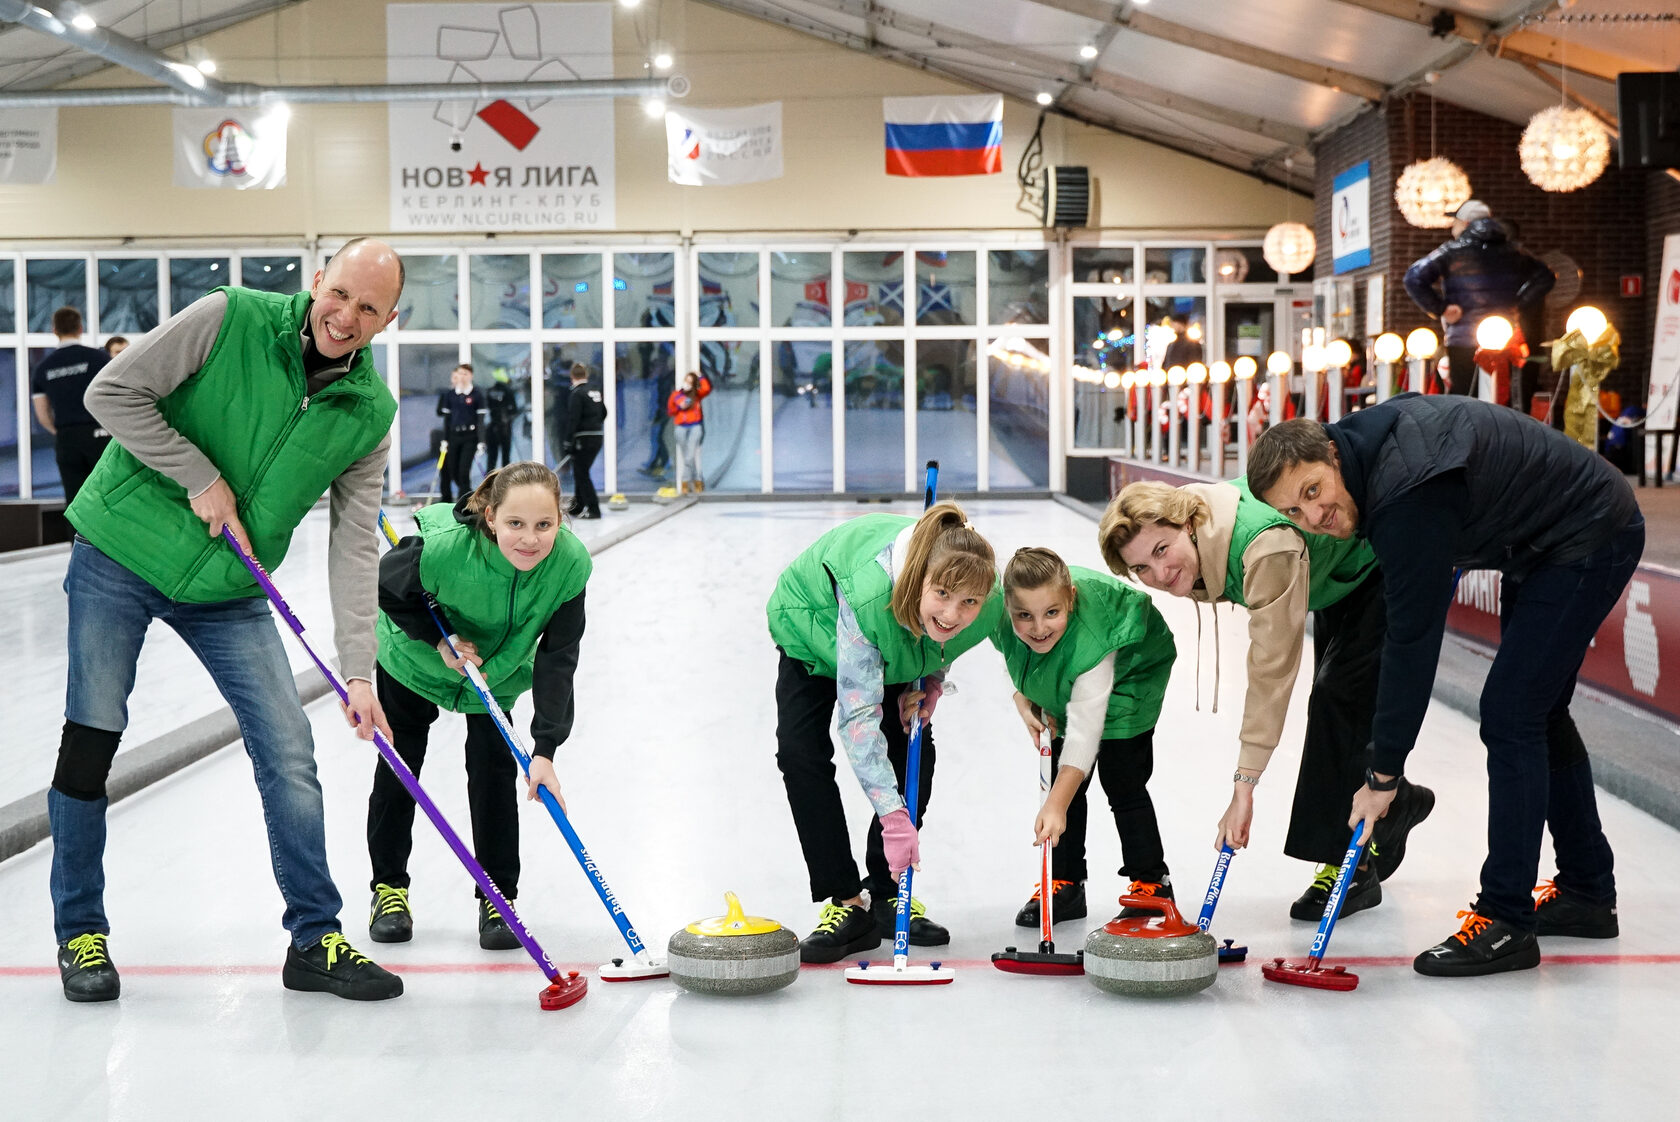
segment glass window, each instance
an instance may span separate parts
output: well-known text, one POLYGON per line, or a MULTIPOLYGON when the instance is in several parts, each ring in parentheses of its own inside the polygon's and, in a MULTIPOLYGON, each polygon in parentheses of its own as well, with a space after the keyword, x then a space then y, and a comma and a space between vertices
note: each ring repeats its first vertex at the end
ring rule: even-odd
POLYGON ((613 255, 615 324, 620 327, 652 327, 675 328, 675 311, 673 293, 674 271, 674 254, 653 252, 649 253, 621 253, 613 255))
POLYGON ((1204 347, 1207 328, 1206 301, 1200 297, 1146 297, 1145 304, 1147 322, 1146 351, 1151 369, 1164 368, 1206 361, 1204 347))
POLYGON ((858 251, 843 253, 843 265, 846 291, 845 326, 901 326, 904 321, 903 289, 904 285, 903 253, 899 252, 858 251))
POLYGON ((0 497, 16 498, 19 494, 17 391, 16 350, 9 347, 0 349, 0 497))
POLYGON ((1204 248, 1199 246, 1176 248, 1145 248, 1145 282, 1149 284, 1182 284, 1203 283, 1206 279, 1206 253, 1204 248))
POLYGON ((992 490, 1040 490, 1049 487, 1049 467, 1048 338, 1039 337, 1003 337, 988 346, 990 428, 989 485, 992 490))
POLYGON ((1221 284, 1262 283, 1275 283, 1278 279, 1278 274, 1264 259, 1260 246, 1226 246, 1215 249, 1215 282, 1221 284))
POLYGON ((814 327, 829 326, 831 322, 830 302, 831 256, 827 251, 817 252, 774 252, 770 254, 771 278, 772 326, 814 327))
POLYGON ((99 313, 98 328, 100 334, 137 334, 149 331, 159 324, 158 271, 156 259, 99 259, 97 265, 99 313))
POLYGON ((0 333, 10 333, 16 331, 15 300, 15 284, 13 262, 8 258, 0 258, 0 333))
POLYGON ((87 318, 86 295, 86 261, 79 259, 38 259, 26 261, 27 305, 27 331, 52 334, 52 315, 60 306, 76 307, 87 318))
POLYGON ((169 263, 171 296, 171 315, 178 314, 212 289, 230 283, 230 260, 226 257, 214 258, 172 258, 169 263))
POLYGON ((1049 291, 1048 250, 994 250, 988 252, 988 321, 992 324, 1048 324, 1049 291))
MULTIPOLYGON (((64 493, 56 458, 56 440, 35 418, 32 402, 26 415, 30 432, 32 477, 31 482, 32 496, 39 498, 62 498, 64 493)), ((0 420, 8 425, 6 433, 12 442, 13 457, 12 494, 19 493, 16 475, 16 423, 0 420)), ((31 371, 56 348, 29 348, 28 363, 31 371)), ((8 365, 15 362, 14 351, 6 350, 8 365)), ((0 376, 0 388, 6 385, 5 379, 0 376)), ((12 410, 5 410, 6 415, 12 415, 12 410)))
POLYGON ((972 491, 978 488, 977 345, 973 340, 918 340, 916 351, 917 381, 917 435, 918 459, 939 458, 942 488, 952 491, 972 491))
POLYGON ((1255 358, 1263 372, 1268 355, 1274 347, 1275 331, 1275 305, 1272 300, 1251 302, 1227 301, 1224 305, 1224 359, 1232 362, 1245 355, 1255 358))
POLYGON ((903 342, 899 341, 846 341, 845 345, 845 403, 846 491, 903 492, 904 488, 904 379, 903 342))
POLYGON ((1095 283, 1132 283, 1134 279, 1135 263, 1133 246, 1116 247, 1076 247, 1073 251, 1073 281, 1095 283))
POLYGON ((598 328, 602 327, 601 254, 542 254, 543 309, 542 324, 545 328, 565 329, 598 328))
POLYGON ((828 340, 774 342, 776 367, 773 388, 773 486, 776 491, 834 491, 833 475, 832 384, 833 351, 828 340))
POLYGON ((697 324, 700 328, 733 326, 754 327, 759 325, 758 287, 759 269, 759 254, 755 252, 701 252, 698 259, 699 271, 698 315, 697 324))
MULTIPOLYGON (((566 433, 570 388, 570 373, 574 364, 581 363, 588 369, 590 379, 598 388, 602 383, 603 343, 597 341, 544 344, 544 410, 543 421, 545 454, 544 462, 557 469, 565 455, 563 447, 566 433)), ((567 495, 571 493, 570 475, 562 473, 562 483, 567 495)), ((604 473, 601 460, 597 460, 597 469, 604 473)))
POLYGON ((977 288, 976 273, 976 254, 972 251, 949 252, 939 251, 921 251, 916 254, 917 309, 916 322, 920 325, 973 325, 976 321, 977 288))
POLYGON ((241 263, 242 286, 263 291, 291 295, 308 288, 311 278, 302 274, 301 259, 295 256, 244 256, 241 263))
POLYGON ((1073 300, 1073 339, 1075 364, 1099 370, 1109 368, 1123 371, 1133 367, 1136 339, 1132 297, 1128 295, 1109 297, 1076 296, 1073 300))
POLYGON ((404 330, 458 330, 460 326, 457 266, 456 255, 404 255, 406 281, 398 305, 398 325, 404 330))
POLYGON ((676 384, 675 340, 620 342, 616 348, 616 401, 609 405, 617 425, 617 484, 620 492, 651 492, 675 478, 675 468, 672 462, 672 425, 665 405, 676 384))
MULTIPOLYGON (((514 409, 507 426, 506 459, 502 455, 503 449, 499 441, 493 449, 489 430, 486 431, 486 456, 484 470, 531 458, 530 390, 531 372, 531 345, 524 343, 491 343, 474 345, 471 350, 475 385, 482 391, 500 384, 508 386, 514 393, 514 409)), ((499 417, 493 416, 492 429, 499 417)))
POLYGON ((700 344, 701 373, 712 383, 712 393, 703 399, 703 429, 702 468, 707 490, 738 492, 759 492, 762 488, 762 454, 759 389, 759 343, 752 341, 705 341, 700 344))
POLYGON ((399 347, 399 432, 403 472, 402 489, 412 497, 437 497, 440 493, 437 463, 443 440, 442 420, 438 412, 439 397, 450 385, 450 373, 459 362, 457 345, 452 344, 406 344, 399 347))
POLYGON ((528 328, 531 323, 530 294, 530 255, 476 255, 469 256, 469 290, 471 327, 475 329, 511 329, 528 328))

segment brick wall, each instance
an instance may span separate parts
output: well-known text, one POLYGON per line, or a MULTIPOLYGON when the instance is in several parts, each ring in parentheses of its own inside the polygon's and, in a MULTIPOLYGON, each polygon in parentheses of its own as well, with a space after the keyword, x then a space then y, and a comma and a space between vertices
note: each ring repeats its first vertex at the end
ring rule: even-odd
POLYGON ((1680 181, 1665 173, 1650 172, 1647 188, 1647 229, 1648 237, 1643 301, 1647 327, 1645 343, 1648 348, 1654 328, 1657 303, 1663 281, 1660 272, 1664 237, 1680 233, 1680 181))

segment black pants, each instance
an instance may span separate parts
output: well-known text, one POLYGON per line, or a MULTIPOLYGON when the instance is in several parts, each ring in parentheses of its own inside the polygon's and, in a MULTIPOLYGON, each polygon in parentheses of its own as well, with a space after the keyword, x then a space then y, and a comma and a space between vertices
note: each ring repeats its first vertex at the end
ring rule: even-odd
POLYGON ((1347 823, 1353 794, 1364 783, 1387 619, 1382 571, 1375 569, 1354 590, 1337 603, 1313 614, 1314 681, 1308 701, 1305 736, 1284 852, 1291 858, 1338 866, 1352 837, 1347 823))
MULTIPOLYGON (((776 687, 778 763, 808 870, 813 901, 856 897, 864 886, 853 857, 834 766, 835 745, 829 731, 837 701, 837 681, 812 674, 799 662, 781 651, 776 687)), ((901 795, 904 789, 909 737, 899 719, 899 698, 909 685, 890 685, 885 688, 881 724, 901 795)), ((897 892, 886 860, 879 818, 872 816, 866 842, 867 885, 875 899, 897 892)), ((916 822, 924 826, 936 756, 931 725, 922 729, 916 822)))
MULTIPOLYGON (((1124 878, 1158 883, 1169 873, 1155 812, 1147 787, 1153 768, 1153 729, 1135 737, 1101 740, 1094 773, 1100 779, 1121 841, 1123 863, 1118 873, 1124 878)), ((1068 807, 1066 829, 1052 851, 1052 879, 1081 882, 1088 877, 1085 848, 1088 817, 1087 792, 1093 777, 1088 775, 1068 807)), ((1052 741, 1052 773, 1059 769, 1063 740, 1059 737, 1052 741)))
POLYGON ((64 490, 66 503, 72 502, 91 473, 111 438, 104 429, 92 424, 60 426, 55 438, 55 458, 64 490))
POLYGON ((512 430, 510 425, 492 424, 487 427, 485 438, 486 452, 486 473, 497 469, 498 465, 505 466, 511 464, 511 452, 512 430))
POLYGON ((1473 361, 1477 348, 1473 346, 1446 346, 1445 351, 1448 358, 1451 375, 1451 383, 1450 392, 1454 395, 1475 396, 1478 380, 1478 369, 1473 361))
POLYGON ((452 487, 458 487, 461 495, 465 496, 471 491, 470 474, 478 443, 478 434, 476 428, 460 432, 453 432, 447 438, 447 451, 441 475, 441 500, 447 503, 453 501, 452 487))
MULTIPOLYGON (((519 793, 516 762, 501 738, 492 718, 485 714, 468 714, 465 759, 474 855, 508 900, 516 897, 520 870, 518 815, 519 793)), ((372 874, 370 888, 381 883, 406 889, 410 883, 408 867, 416 803, 382 759, 376 763, 373 787, 368 804, 367 837, 372 874)), ((418 777, 426 755, 429 728, 440 713, 436 705, 393 679, 382 665, 376 669, 378 696, 392 730, 397 753, 418 777)))
POLYGON ((587 512, 595 517, 600 515, 599 497, 590 477, 590 470, 603 445, 603 436, 577 436, 572 440, 571 467, 573 477, 574 495, 572 506, 572 513, 587 512))

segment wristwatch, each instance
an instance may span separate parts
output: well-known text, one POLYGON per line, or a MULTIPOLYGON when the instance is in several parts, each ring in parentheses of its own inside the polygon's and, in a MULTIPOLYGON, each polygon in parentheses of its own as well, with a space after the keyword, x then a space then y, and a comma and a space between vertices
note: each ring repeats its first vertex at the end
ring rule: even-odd
POLYGON ((1243 783, 1252 786, 1258 785, 1259 777, 1246 775, 1240 770, 1236 770, 1233 775, 1232 780, 1235 783, 1243 783))
POLYGON ((1365 774, 1365 783, 1368 788, 1375 791, 1384 792, 1396 790, 1401 777, 1397 775, 1386 781, 1380 781, 1372 768, 1367 767, 1365 774))

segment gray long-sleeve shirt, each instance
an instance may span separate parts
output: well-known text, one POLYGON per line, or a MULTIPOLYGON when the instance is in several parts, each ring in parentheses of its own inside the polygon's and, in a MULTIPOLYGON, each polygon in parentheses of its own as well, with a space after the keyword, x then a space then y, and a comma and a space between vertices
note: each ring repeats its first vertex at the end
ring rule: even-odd
MULTIPOLYGON (((212 292, 126 349, 94 378, 85 397, 86 408, 116 440, 146 466, 165 474, 197 498, 221 476, 210 457, 168 424, 155 405, 204 365, 219 334, 227 308, 226 295, 212 292)), ((375 450, 348 466, 330 487, 328 577, 340 673, 348 679, 373 680, 379 544, 377 521, 390 442, 388 434, 375 450)), ((320 368, 311 374, 311 389, 322 375, 348 370, 348 362, 320 368)), ((301 344, 308 354, 312 347, 305 330, 301 344)))

